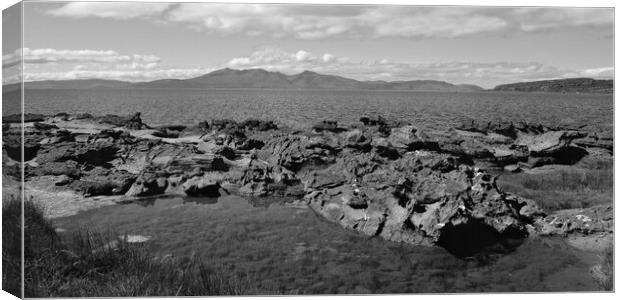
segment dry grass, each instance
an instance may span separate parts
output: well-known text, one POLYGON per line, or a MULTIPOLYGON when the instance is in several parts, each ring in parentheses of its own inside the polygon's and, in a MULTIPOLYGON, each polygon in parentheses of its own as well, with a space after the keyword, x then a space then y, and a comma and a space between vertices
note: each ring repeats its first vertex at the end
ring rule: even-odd
POLYGON ((598 162, 589 164, 566 168, 539 174, 508 174, 500 176, 498 180, 498 185, 502 190, 535 200, 540 206, 549 211, 574 208, 584 208, 599 204, 611 204, 613 200, 613 163, 598 162))

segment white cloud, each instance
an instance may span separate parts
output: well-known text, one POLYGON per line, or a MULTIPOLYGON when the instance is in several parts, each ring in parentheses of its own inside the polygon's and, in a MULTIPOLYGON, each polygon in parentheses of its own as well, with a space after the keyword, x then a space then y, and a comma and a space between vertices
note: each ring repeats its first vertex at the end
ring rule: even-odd
POLYGON ((24 63, 39 64, 58 62, 89 62, 112 63, 128 63, 132 62, 151 63, 157 63, 161 60, 159 57, 152 55, 140 55, 136 54, 130 55, 123 55, 111 50, 68 50, 46 49, 34 49, 24 48, 23 51, 24 63))
POLYGON ((16 49, 16 50, 8 54, 2 56, 2 65, 3 69, 8 68, 21 64, 21 58, 22 52, 21 54, 21 49, 16 49))
POLYGON ((383 80, 387 81, 425 79, 447 81, 453 83, 469 83, 489 87, 502 83, 558 78, 581 77, 609 78, 613 76, 613 67, 600 68, 581 70, 568 70, 533 62, 510 63, 506 62, 481 63, 473 62, 456 62, 416 64, 393 62, 383 59, 364 61, 356 61, 346 57, 340 57, 330 54, 317 55, 303 50, 290 53, 278 48, 263 48, 245 57, 237 57, 228 62, 227 67, 246 69, 258 68, 292 74, 308 70, 320 73, 336 75, 353 78, 360 80, 383 80))
POLYGON ((160 69, 143 71, 145 70, 83 70, 81 69, 64 72, 24 72, 24 81, 57 80, 90 79, 94 78, 115 80, 132 81, 148 81, 160 79, 175 78, 190 78, 199 76, 214 70, 212 69, 203 69, 165 68, 160 69))
POLYGON ((95 17, 119 19, 128 19, 132 18, 156 16, 162 14, 169 6, 169 4, 163 3, 120 2, 72 2, 58 8, 50 10, 46 13, 57 16, 64 16, 76 18, 91 17, 95 17))
MULTIPOLYGON (((213 70, 202 68, 181 68, 162 65, 159 57, 153 55, 135 54, 123 54, 110 50, 95 50, 85 49, 81 50, 63 49, 35 49, 23 48, 24 68, 24 81, 50 80, 85 79, 93 78, 135 81, 144 81, 168 78, 187 78, 199 76, 213 70)), ((17 66, 14 62, 19 60, 19 51, 17 50, 10 55, 3 56, 3 71, 13 69, 17 66)), ((8 79, 15 80, 14 76, 7 76, 8 79)))
POLYGON ((156 22, 163 20, 173 23, 185 24, 194 29, 226 35, 231 34, 243 34, 251 36, 292 37, 303 39, 346 38, 419 37, 447 38, 485 34, 494 34, 528 32, 580 26, 605 26, 611 30, 613 23, 613 9, 603 8, 560 8, 460 7, 396 6, 361 5, 357 6, 317 5, 238 4, 206 3, 184 3, 173 5, 162 3, 124 3, 120 2, 98 3, 73 2, 48 12, 52 15, 74 17, 96 17, 120 19, 137 18, 146 18, 156 22))
MULTIPOLYGON (((133 81, 145 81, 169 78, 177 78, 181 79, 199 76, 224 66, 239 69, 261 68, 266 70, 294 74, 308 70, 326 74, 337 75, 362 80, 384 80, 389 81, 422 79, 439 80, 455 83, 470 83, 489 88, 500 83, 574 77, 613 78, 614 67, 599 67, 583 69, 562 69, 535 62, 497 62, 489 63, 471 62, 411 63, 395 62, 379 58, 372 60, 358 61, 345 56, 339 56, 329 53, 314 53, 303 50, 288 52, 278 48, 266 47, 245 56, 233 58, 223 66, 208 68, 182 68, 164 65, 156 55, 124 54, 109 50, 88 50, 24 49, 24 81, 100 78, 133 81)), ((19 60, 19 50, 11 54, 3 56, 3 83, 19 80, 20 66, 14 62, 19 60)))

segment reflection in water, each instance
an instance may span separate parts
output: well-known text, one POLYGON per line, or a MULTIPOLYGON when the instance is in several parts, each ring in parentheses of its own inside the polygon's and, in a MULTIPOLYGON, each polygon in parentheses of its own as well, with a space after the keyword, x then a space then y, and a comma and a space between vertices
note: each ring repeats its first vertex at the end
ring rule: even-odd
POLYGON ((148 236, 153 238, 145 243, 155 256, 189 256, 194 253, 226 274, 252 277, 261 289, 285 293, 389 293, 442 292, 577 291, 598 289, 588 273, 591 264, 583 259, 584 255, 568 246, 561 239, 549 244, 549 240, 528 239, 511 253, 489 255, 474 259, 461 259, 438 247, 416 247, 361 235, 325 221, 308 209, 289 201, 279 202, 265 198, 246 199, 234 196, 216 198, 170 198, 130 204, 104 207, 84 212, 74 216, 54 220, 56 226, 72 230, 86 226, 99 230, 113 228, 120 234, 148 236))

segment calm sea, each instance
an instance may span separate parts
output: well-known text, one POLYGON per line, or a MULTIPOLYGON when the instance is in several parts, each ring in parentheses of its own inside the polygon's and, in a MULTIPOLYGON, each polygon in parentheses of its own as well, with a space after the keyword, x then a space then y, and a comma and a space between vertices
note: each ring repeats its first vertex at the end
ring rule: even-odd
MULTIPOLYGON (((322 119, 333 119, 345 124, 357 121, 361 115, 375 113, 429 127, 442 127, 455 124, 466 118, 475 118, 481 120, 495 120, 500 119, 516 121, 522 120, 550 125, 593 126, 609 132, 613 127, 613 95, 571 94, 548 94, 492 92, 467 93, 390 91, 352 91, 264 90, 219 89, 215 90, 185 89, 101 89, 97 90, 26 90, 25 95, 25 112, 49 114, 61 112, 87 112, 93 114, 127 114, 141 111, 147 123, 155 125, 176 124, 192 124, 215 118, 228 118, 238 120, 250 118, 270 119, 292 127, 306 127, 322 119)), ((15 108, 5 102, 4 114, 11 113, 15 108)))

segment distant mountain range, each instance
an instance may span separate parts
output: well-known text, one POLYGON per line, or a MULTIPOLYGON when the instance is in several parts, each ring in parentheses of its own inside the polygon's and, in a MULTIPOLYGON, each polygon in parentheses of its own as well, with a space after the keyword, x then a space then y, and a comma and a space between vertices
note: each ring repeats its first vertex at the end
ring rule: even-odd
POLYGON ((551 92, 574 93, 613 93, 614 84, 612 80, 599 80, 588 78, 571 78, 569 79, 547 80, 540 81, 515 83, 500 85, 496 86, 493 90, 498 91, 508 91, 531 92, 551 92))
MULTIPOLYGON (((129 82, 114 80, 94 79, 53 81, 53 80, 25 82, 25 89, 83 89, 106 88, 194 88, 198 89, 225 88, 294 89, 327 90, 388 90, 421 91, 472 92, 485 91, 477 85, 453 84, 444 81, 428 80, 394 81, 360 81, 339 76, 320 74, 315 72, 307 71, 293 75, 288 75, 278 72, 272 72, 260 69, 237 70, 226 68, 197 77, 188 79, 164 79, 146 82, 129 82)), ((499 91, 542 92, 593 93, 613 93, 613 80, 598 80, 587 78, 565 79, 515 83, 500 85, 491 90, 499 91)), ((4 91, 17 90, 20 84, 2 86, 4 91)))
POLYGON ((483 88, 473 85, 457 85, 442 81, 428 80, 396 81, 389 82, 385 81, 360 81, 338 76, 328 75, 307 71, 293 75, 288 75, 278 72, 272 72, 260 69, 235 70, 226 68, 197 77, 188 79, 165 79, 146 82, 138 82, 134 83, 121 81, 96 79, 51 81, 34 81, 25 83, 25 88, 30 89, 81 89, 104 88, 130 88, 134 87, 145 88, 251 88, 278 89, 304 89, 327 90, 403 90, 468 92, 485 90, 483 88))

